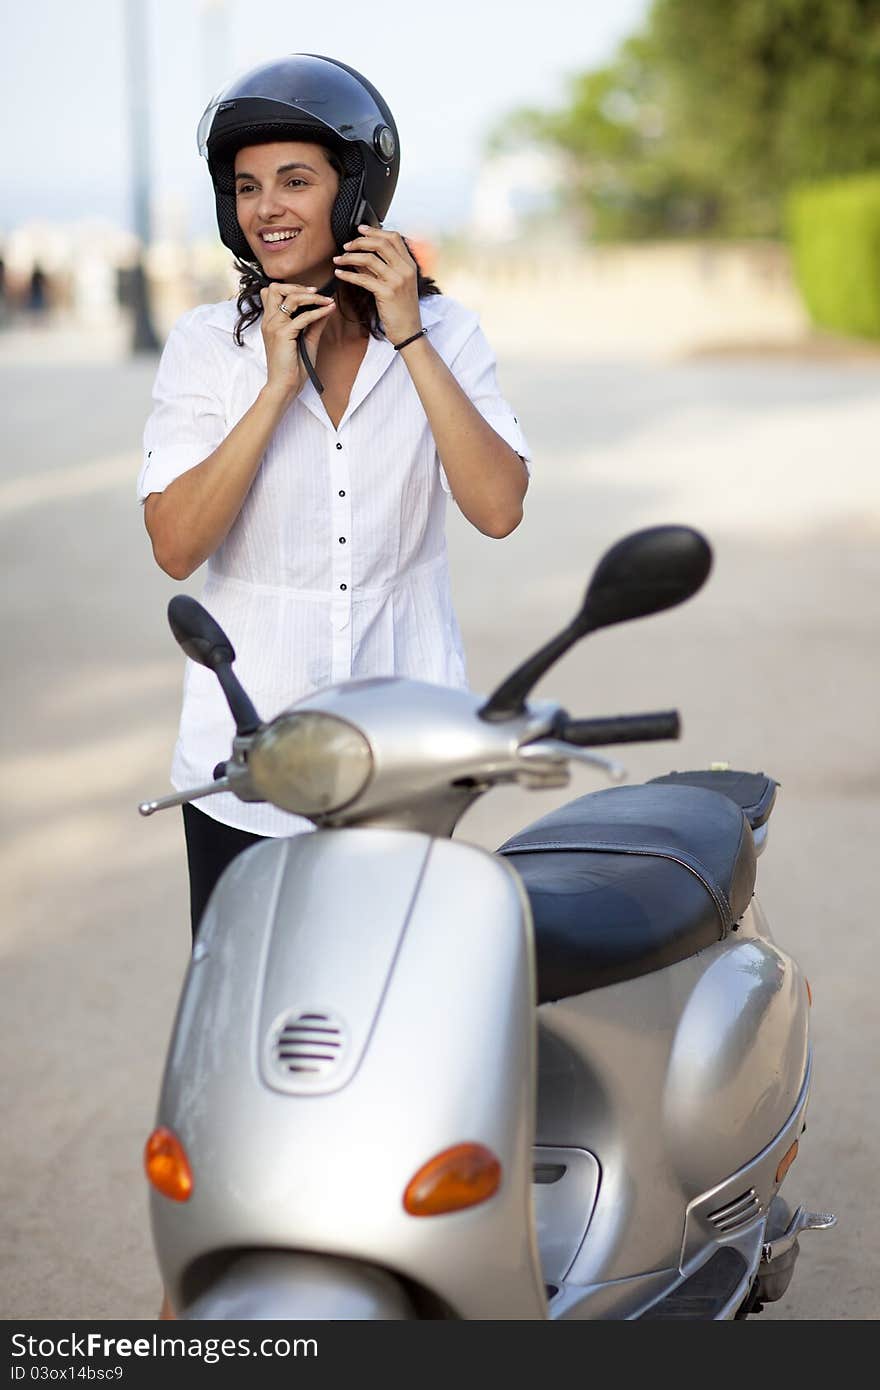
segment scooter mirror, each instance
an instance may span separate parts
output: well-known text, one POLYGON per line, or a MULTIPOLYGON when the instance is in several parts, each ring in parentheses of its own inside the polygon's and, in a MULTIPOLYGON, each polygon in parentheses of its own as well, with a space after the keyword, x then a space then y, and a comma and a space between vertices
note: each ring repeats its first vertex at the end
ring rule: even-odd
POLYGON ((525 698, 544 673, 582 637, 598 628, 657 612, 683 602, 699 590, 710 572, 713 552, 701 533, 684 526, 659 526, 631 534, 614 545, 599 562, 589 586, 581 610, 568 627, 530 657, 499 686, 477 713, 489 722, 510 719, 525 710, 525 698))
POLYGON ((168 619, 173 635, 188 657, 215 672, 233 716, 237 734, 241 736, 252 734, 259 727, 260 721, 255 709, 232 669, 235 652, 229 639, 216 621, 195 599, 187 595, 176 595, 168 604, 168 619))
POLYGON ((575 625, 582 634, 598 628, 652 614, 680 604, 698 592, 708 576, 712 562, 712 552, 707 540, 697 531, 686 526, 664 525, 645 529, 625 537, 608 550, 596 567, 575 625))
POLYGON ((222 629, 198 601, 187 595, 177 595, 170 600, 168 607, 168 621, 175 639, 189 658, 211 669, 216 669, 218 665, 235 661, 235 653, 231 643, 222 629))

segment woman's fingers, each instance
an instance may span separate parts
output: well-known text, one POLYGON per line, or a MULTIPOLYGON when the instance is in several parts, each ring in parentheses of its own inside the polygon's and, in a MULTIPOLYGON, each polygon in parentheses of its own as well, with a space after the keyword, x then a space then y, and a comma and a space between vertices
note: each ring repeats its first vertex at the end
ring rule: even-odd
POLYGON ((337 266, 334 273, 338 277, 370 290, 375 294, 383 283, 375 274, 346 270, 337 266))
POLYGON ((368 263, 362 266, 346 262, 344 265, 337 265, 334 270, 335 276, 365 288, 376 295, 386 298, 389 294, 395 295, 408 289, 408 281, 402 273, 384 266, 381 272, 368 268, 368 263))
POLYGON ((331 301, 312 310, 304 311, 297 315, 292 327, 294 331, 293 337, 298 336, 303 329, 313 322, 322 317, 326 317, 335 307, 335 301, 331 301))
POLYGON ((284 360, 291 351, 295 360, 297 340, 301 337, 306 337, 308 341, 312 341, 312 330, 322 331, 323 325, 335 309, 335 301, 331 303, 300 313, 289 327, 281 328, 273 337, 268 355, 280 354, 279 360, 284 360))
POLYGON ((385 298, 389 294, 410 293, 411 287, 417 285, 417 267, 399 233, 376 229, 363 229, 366 233, 346 243, 342 254, 333 257, 336 276, 367 289, 385 298))
POLYGON ((371 250, 390 265, 398 261, 408 267, 416 265, 414 259, 407 247, 402 235, 397 231, 381 228, 371 228, 363 223, 359 228, 361 235, 344 244, 343 250, 371 250))
POLYGON ((287 337, 287 325, 292 324, 299 327, 303 318, 307 318, 312 311, 323 310, 334 305, 335 301, 327 296, 309 295, 305 294, 295 295, 291 292, 286 301, 279 300, 274 309, 270 306, 265 322, 265 331, 287 337), (314 306, 306 310, 305 305, 314 306))
POLYGON ((389 269, 388 265, 372 252, 346 252, 345 254, 334 256, 333 261, 344 268, 352 268, 356 266, 363 266, 377 275, 389 269))
POLYGON ((264 310, 269 316, 274 317, 280 311, 289 317, 291 310, 303 303, 318 300, 326 302, 327 296, 318 295, 316 288, 294 284, 273 283, 260 292, 264 310))
MULTIPOLYGON (((342 250, 343 255, 351 254, 357 252, 369 252, 374 260, 388 265, 394 258, 390 248, 387 244, 381 243, 374 238, 357 237, 343 245, 342 250)), ((333 260, 338 260, 340 256, 335 256, 333 260)))

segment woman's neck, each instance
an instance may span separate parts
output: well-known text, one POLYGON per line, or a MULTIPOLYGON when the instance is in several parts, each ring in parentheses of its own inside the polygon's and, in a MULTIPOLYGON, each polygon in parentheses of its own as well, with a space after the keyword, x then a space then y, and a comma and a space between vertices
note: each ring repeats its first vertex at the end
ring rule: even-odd
POLYGON ((360 322, 344 286, 337 285, 336 294, 336 311, 330 315, 326 322, 321 341, 333 346, 353 341, 360 341, 368 334, 360 322))

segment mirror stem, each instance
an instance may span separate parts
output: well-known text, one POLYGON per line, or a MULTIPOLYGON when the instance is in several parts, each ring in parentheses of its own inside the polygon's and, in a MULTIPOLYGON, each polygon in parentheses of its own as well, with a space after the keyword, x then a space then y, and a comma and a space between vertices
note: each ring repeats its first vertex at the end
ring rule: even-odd
POLYGON ((499 722, 513 718, 523 713, 525 706, 525 698, 547 670, 567 652, 590 628, 584 626, 581 616, 519 666, 492 694, 487 702, 478 712, 480 718, 489 722, 499 722))
POLYGON ((242 687, 229 662, 219 662, 214 669, 234 719, 236 727, 236 733, 240 736, 247 736, 256 732, 260 724, 259 717, 251 701, 242 687))

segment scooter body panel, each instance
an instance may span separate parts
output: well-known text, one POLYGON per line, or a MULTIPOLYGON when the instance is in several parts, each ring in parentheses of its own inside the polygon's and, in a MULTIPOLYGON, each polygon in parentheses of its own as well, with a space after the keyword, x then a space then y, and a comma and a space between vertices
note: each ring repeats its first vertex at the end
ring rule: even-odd
POLYGON ((183 1204, 152 1194, 152 1221, 162 1272, 176 1307, 202 1294, 192 1271, 209 1269, 212 1253, 264 1247, 316 1252, 379 1265, 430 1290, 459 1317, 541 1318, 546 1307, 531 1204, 534 1097, 534 977, 529 910, 515 873, 499 859, 471 846, 407 832, 357 829, 321 832, 256 846, 229 866, 212 897, 182 995, 157 1117, 183 1140, 195 1175, 192 1197, 183 1204), (430 1158, 462 1141, 484 1144, 501 1160, 503 1177, 497 1194, 479 1206, 438 1216, 411 1216, 402 1205, 407 1183, 430 1158), (338 1023, 340 1045, 313 1090, 309 1073, 293 1074, 293 1090, 284 1082, 279 1025, 306 1015, 338 1023))
POLYGON ((566 1270, 554 1273, 565 1289, 557 1310, 567 1316, 613 1316, 613 1283, 619 1280, 621 1316, 642 1279, 651 1295, 680 1279, 683 1268, 724 1240, 761 1221, 775 1192, 776 1147, 795 1138, 794 1119, 805 1110, 809 1056, 807 995, 803 977, 795 962, 771 942, 757 905, 750 907, 736 931, 715 946, 664 970, 540 1007, 537 1144, 570 1146, 592 1152, 601 1170, 598 1193, 583 1242, 566 1270), (703 1227, 703 1246, 684 1239, 688 1208, 715 1191, 723 1207, 727 1183, 753 1168, 759 1175, 757 1201, 729 1237, 711 1227, 703 1227), (584 1290, 585 1306, 578 1308, 578 1286, 584 1290), (755 1167, 753 1161, 765 1153, 769 1160, 755 1167))

